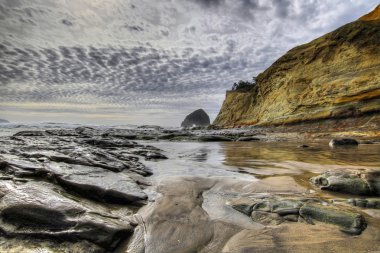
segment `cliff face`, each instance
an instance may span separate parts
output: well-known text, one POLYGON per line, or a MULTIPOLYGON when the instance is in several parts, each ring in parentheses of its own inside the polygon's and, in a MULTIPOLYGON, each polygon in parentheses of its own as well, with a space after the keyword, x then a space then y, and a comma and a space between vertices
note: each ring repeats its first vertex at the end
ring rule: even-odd
POLYGON ((293 48, 257 77, 257 84, 250 92, 228 91, 220 112, 213 124, 224 127, 231 127, 245 125, 274 125, 295 123, 333 118, 344 118, 358 116, 380 111, 380 4, 375 10, 356 21, 343 26, 334 31, 306 44, 293 48))

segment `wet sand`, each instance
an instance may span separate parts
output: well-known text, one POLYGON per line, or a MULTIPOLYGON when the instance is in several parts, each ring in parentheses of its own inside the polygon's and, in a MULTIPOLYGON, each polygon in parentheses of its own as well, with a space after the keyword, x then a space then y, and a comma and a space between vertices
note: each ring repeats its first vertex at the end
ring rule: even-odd
POLYGON ((379 152, 380 145, 361 145, 355 148, 345 149, 330 149, 326 143, 312 143, 308 149, 299 148, 300 143, 198 143, 148 142, 152 145, 161 148, 169 156, 169 160, 149 164, 153 169, 151 196, 154 200, 137 213, 140 218, 139 231, 141 235, 135 235, 131 241, 120 247, 119 252, 180 253, 205 252, 241 253, 258 252, 375 252, 380 251, 380 211, 373 209, 355 209, 365 215, 369 227, 359 236, 352 236, 339 231, 336 226, 323 223, 312 225, 304 223, 287 223, 265 226, 256 222, 225 204, 231 199, 270 194, 289 196, 304 196, 321 198, 328 201, 349 199, 352 195, 335 193, 318 190, 308 182, 310 177, 327 170, 345 168, 379 168, 380 162, 379 152))

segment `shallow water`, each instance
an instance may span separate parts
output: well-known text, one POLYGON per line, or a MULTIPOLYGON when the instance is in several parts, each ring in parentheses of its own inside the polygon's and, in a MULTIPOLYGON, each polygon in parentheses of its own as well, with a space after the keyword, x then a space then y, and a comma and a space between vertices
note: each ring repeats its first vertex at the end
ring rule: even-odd
POLYGON ((362 144, 356 147, 334 148, 330 148, 327 142, 312 143, 308 143, 309 147, 305 148, 299 146, 303 143, 285 142, 214 142, 210 143, 188 142, 176 142, 162 141, 158 142, 146 141, 141 143, 152 145, 163 150, 170 159, 157 162, 148 162, 149 166, 155 171, 154 177, 179 176, 185 175, 200 176, 231 176, 249 180, 275 176, 293 176, 305 174, 316 173, 330 169, 343 168, 380 168, 380 144, 362 144))
POLYGON ((262 182, 266 185, 269 181, 272 187, 281 188, 285 191, 297 191, 314 194, 319 197, 327 200, 338 199, 344 200, 355 196, 333 192, 321 191, 309 183, 309 179, 313 176, 328 170, 347 168, 353 169, 372 168, 380 168, 380 144, 362 144, 356 147, 336 148, 330 148, 328 142, 306 143, 310 146, 306 148, 299 147, 303 143, 287 142, 216 142, 206 143, 194 142, 144 141, 143 144, 155 146, 163 150, 170 159, 161 161, 148 161, 144 162, 154 171, 152 178, 156 185, 160 185, 170 178, 183 176, 215 179, 224 185, 204 194, 205 199, 203 207, 212 217, 229 222, 233 219, 233 223, 240 225, 252 223, 245 217, 237 216, 235 211, 224 205, 231 198, 248 195, 262 182))
MULTIPOLYGON (((258 231, 270 231, 266 227, 253 221, 250 217, 237 211, 225 203, 237 198, 264 196, 270 194, 288 196, 301 196, 316 197, 328 200, 344 200, 353 196, 319 190, 309 183, 309 178, 327 170, 347 168, 354 169, 375 168, 380 169, 380 144, 362 144, 356 147, 342 148, 330 148, 327 141, 302 143, 294 142, 204 142, 136 141, 143 144, 160 148, 169 159, 156 161, 146 161, 141 158, 142 162, 153 170, 153 175, 145 180, 152 185, 144 189, 149 196, 148 204, 137 211, 141 218, 144 230, 143 242, 133 241, 138 245, 145 244, 146 252, 153 253, 179 252, 170 250, 181 241, 184 248, 183 252, 222 252, 220 246, 227 245, 224 252, 256 252, 252 249, 259 249, 261 244, 267 250, 257 252, 278 252, 270 250, 271 242, 280 236, 282 245, 285 249, 291 249, 293 244, 299 242, 293 236, 296 232, 309 234, 310 241, 298 247, 298 252, 304 252, 307 247, 314 247, 314 242, 324 247, 336 246, 340 249, 348 248, 346 243, 351 242, 351 238, 340 232, 336 227, 327 225, 311 226, 304 224, 287 224, 273 228, 273 235, 260 242, 260 237, 256 238, 258 231), (289 229, 294 232, 282 234, 281 229, 289 229), (245 245, 254 251, 244 251, 245 245), (240 251, 236 249, 230 251, 231 247, 243 248, 240 251), (340 242, 335 245, 331 236, 340 242), (201 251, 194 251, 199 247, 206 247, 201 251), (320 241, 327 233, 329 238, 320 241), (307 148, 299 146, 307 143, 307 148), (232 236, 236 237, 230 242, 232 236)), ((369 226, 354 244, 357 248, 364 249, 368 242, 372 243, 380 238, 380 210, 363 209, 359 211, 365 213, 369 226)), ((8 135, 22 129, 4 128, 1 134, 8 135)), ((117 251, 127 253, 128 240, 117 251)), ((38 137, 34 144, 39 146, 38 137)))
MULTIPOLYGON (((281 235, 281 232, 274 232, 273 238, 261 240, 255 234, 265 227, 253 221, 250 217, 238 212, 227 204, 230 199, 271 194, 298 196, 312 196, 327 200, 342 201, 355 196, 319 190, 309 183, 309 178, 327 170, 347 168, 353 169, 380 168, 380 144, 362 144, 357 147, 343 148, 330 148, 327 142, 307 143, 308 148, 298 147, 304 143, 288 142, 224 142, 206 143, 194 142, 144 141, 143 144, 151 145, 162 149, 169 159, 161 161, 149 161, 145 162, 154 172, 152 178, 153 188, 165 186, 162 195, 177 201, 190 198, 183 192, 194 192, 199 187, 203 187, 206 178, 213 185, 202 193, 202 208, 212 222, 224 225, 229 234, 236 226, 243 232, 234 235, 239 238, 234 247, 243 249, 239 251, 235 249, 227 252, 256 252, 243 250, 245 244, 250 249, 260 248, 260 242, 264 247, 257 252, 278 252, 270 250, 271 242, 276 241, 277 235, 282 236, 283 248, 289 250, 296 246, 298 252, 311 252, 309 248, 318 247, 334 248, 331 252, 342 252, 348 247, 355 247, 354 252, 361 252, 370 241, 372 248, 377 248, 373 243, 379 239, 379 226, 380 210, 368 209, 363 209, 369 225, 366 231, 352 245, 348 236, 338 231, 336 227, 327 225, 311 226, 303 224, 289 224, 278 228, 293 231, 289 234, 281 235), (301 236, 304 232, 310 237, 307 242, 298 242, 294 238, 298 232, 301 236), (187 187, 190 181, 193 186, 192 190, 187 187), (243 233, 243 238, 238 237, 243 233)), ((159 226, 151 225, 158 230, 152 233, 152 239, 164 232, 171 227, 162 225, 174 218, 170 213, 174 210, 180 210, 188 205, 171 207, 168 203, 161 202, 157 204, 153 203, 144 210, 157 210, 165 213, 159 226)), ((202 230, 207 228, 193 220, 193 226, 200 226, 202 230)), ((183 239, 173 234, 170 239, 175 241, 183 239)), ((222 252, 214 249, 200 252, 222 252)), ((323 252, 320 248, 317 252, 323 252)))

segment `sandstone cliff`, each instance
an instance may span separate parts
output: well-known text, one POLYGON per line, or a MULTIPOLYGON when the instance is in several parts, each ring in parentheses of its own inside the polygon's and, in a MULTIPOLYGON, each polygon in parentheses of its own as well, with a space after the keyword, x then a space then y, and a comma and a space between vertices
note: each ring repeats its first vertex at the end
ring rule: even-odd
POLYGON ((225 127, 234 127, 244 125, 277 125, 315 121, 326 119, 357 117, 371 113, 380 114, 380 4, 375 10, 356 21, 345 25, 336 30, 306 44, 293 48, 257 77, 257 85, 248 92, 240 91, 227 91, 226 98, 219 114, 215 120, 214 125, 225 127))

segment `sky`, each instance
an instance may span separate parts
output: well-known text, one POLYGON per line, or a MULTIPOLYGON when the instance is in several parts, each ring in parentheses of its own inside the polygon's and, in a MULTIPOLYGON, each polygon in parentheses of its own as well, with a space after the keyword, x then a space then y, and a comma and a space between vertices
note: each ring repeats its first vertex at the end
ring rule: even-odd
POLYGON ((379 4, 378 0, 76 0, 0 0, 0 118, 7 119, 12 122, 57 122, 108 125, 131 124, 152 124, 166 126, 179 126, 186 115, 199 108, 203 108, 213 121, 219 111, 227 90, 238 80, 250 80, 271 65, 274 61, 293 47, 316 38, 366 14, 379 4))

